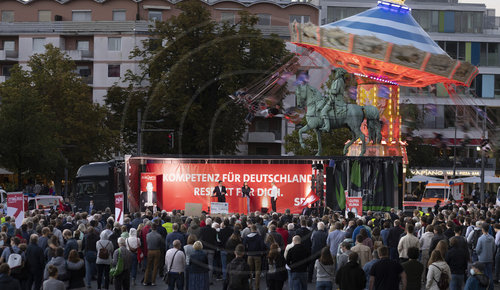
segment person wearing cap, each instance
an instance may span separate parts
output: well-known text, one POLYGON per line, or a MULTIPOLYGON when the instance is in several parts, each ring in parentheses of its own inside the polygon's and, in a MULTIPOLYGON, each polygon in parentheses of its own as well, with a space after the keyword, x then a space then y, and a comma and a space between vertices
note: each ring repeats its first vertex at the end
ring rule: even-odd
POLYGON ((480 262, 475 262, 471 267, 470 271, 470 275, 466 282, 464 290, 484 290, 488 289, 489 283, 489 278, 484 274, 485 268, 484 264, 480 262))

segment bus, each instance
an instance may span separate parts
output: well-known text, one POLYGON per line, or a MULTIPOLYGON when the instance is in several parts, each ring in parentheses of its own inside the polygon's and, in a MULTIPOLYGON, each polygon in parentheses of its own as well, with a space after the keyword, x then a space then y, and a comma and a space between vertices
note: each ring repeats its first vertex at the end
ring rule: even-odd
POLYGON ((123 162, 113 160, 106 162, 96 162, 84 165, 79 168, 77 172, 74 184, 75 202, 76 211, 81 212, 88 212, 91 199, 94 205, 92 209, 99 210, 104 210, 108 207, 112 209, 114 208, 115 200, 114 194, 123 190, 124 186, 123 185, 123 162))

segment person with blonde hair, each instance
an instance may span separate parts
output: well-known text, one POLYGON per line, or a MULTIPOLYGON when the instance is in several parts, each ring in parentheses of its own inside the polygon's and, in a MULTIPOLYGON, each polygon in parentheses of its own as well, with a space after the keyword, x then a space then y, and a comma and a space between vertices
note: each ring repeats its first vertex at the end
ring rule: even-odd
POLYGON ((207 254, 203 250, 203 245, 200 241, 196 241, 193 245, 195 251, 191 254, 190 258, 189 273, 188 290, 209 290, 209 275, 208 258, 207 254))

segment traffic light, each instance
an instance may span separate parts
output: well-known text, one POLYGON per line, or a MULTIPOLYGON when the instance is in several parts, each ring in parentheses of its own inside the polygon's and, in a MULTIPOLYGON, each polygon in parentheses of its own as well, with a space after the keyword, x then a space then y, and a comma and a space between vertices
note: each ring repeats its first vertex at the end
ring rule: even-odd
POLYGON ((172 131, 173 132, 169 132, 167 136, 168 141, 168 145, 170 148, 174 148, 174 132, 172 131))

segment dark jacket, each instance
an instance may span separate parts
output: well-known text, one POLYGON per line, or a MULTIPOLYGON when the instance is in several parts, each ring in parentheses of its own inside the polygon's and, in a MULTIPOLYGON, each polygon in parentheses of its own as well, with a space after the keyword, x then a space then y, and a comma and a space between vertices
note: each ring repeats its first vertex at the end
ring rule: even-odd
POLYGON ((296 234, 296 230, 294 229, 290 230, 288 230, 288 232, 289 236, 288 234, 287 244, 290 244, 291 243, 293 238, 296 234))
POLYGON ((444 240, 448 242, 448 240, 444 234, 435 234, 432 239, 431 241, 431 245, 429 251, 429 253, 433 253, 432 252, 435 248, 439 242, 439 241, 444 240))
POLYGON ((351 290, 360 290, 365 288, 366 284, 366 277, 364 272, 358 263, 354 261, 350 261, 345 265, 338 270, 335 280, 339 286, 341 290, 347 289, 351 290))
POLYGON ((100 238, 98 237, 100 236, 95 233, 90 233, 92 234, 86 234, 83 239, 82 244, 82 250, 86 251, 85 252, 89 251, 93 251, 96 252, 96 245, 100 238))
POLYGON ((401 227, 397 226, 398 227, 392 227, 389 231, 388 237, 387 239, 388 247, 393 248, 397 248, 399 243, 400 238, 404 231, 401 227))
POLYGON ((175 240, 179 240, 181 243, 183 248, 186 244, 186 237, 183 233, 179 231, 175 231, 167 235, 166 240, 166 248, 167 250, 173 247, 173 243, 175 240))
POLYGON ((214 196, 218 198, 218 202, 225 202, 226 200, 226 190, 225 186, 221 186, 222 190, 220 189, 218 185, 213 189, 214 196))
POLYGON ((320 255, 321 250, 326 246, 326 241, 328 237, 328 233, 325 231, 317 230, 312 233, 311 237, 312 243, 312 249, 311 251, 312 255, 320 255))
POLYGON ((228 283, 228 290, 250 290, 249 284, 250 274, 250 268, 247 262, 243 258, 237 257, 230 262, 227 267, 228 283))
POLYGON ((266 277, 268 281, 273 280, 283 281, 287 280, 287 272, 285 266, 286 262, 284 258, 280 253, 273 263, 271 263, 268 258, 268 262, 269 268, 266 277))
POLYGON ((85 287, 84 279, 85 275, 85 265, 84 260, 80 259, 77 263, 74 263, 69 261, 68 260, 66 265, 68 276, 69 281, 69 285, 68 289, 72 289, 81 288, 85 287))
POLYGON ((251 188, 249 187, 245 188, 245 186, 243 186, 242 189, 242 197, 250 197, 251 188))
POLYGON ((8 275, 4 274, 0 274, 0 289, 11 290, 21 290, 20 284, 18 280, 15 279, 8 275))
POLYGON ((217 237, 219 242, 219 246, 223 251, 227 242, 234 231, 231 227, 226 227, 222 229, 217 233, 217 237))
POLYGON ((235 249, 238 244, 241 244, 241 240, 237 240, 229 239, 226 243, 225 250, 227 254, 227 261, 231 261, 235 258, 235 254, 234 253, 235 249))
POLYGON ((30 269, 29 270, 31 274, 36 273, 40 273, 44 270, 45 266, 45 259, 44 252, 41 247, 40 247, 36 244, 31 244, 27 247, 25 255, 26 259, 26 269, 30 269))
POLYGON ((206 226, 202 228, 201 227, 199 239, 202 242, 204 251, 205 250, 215 250, 217 245, 217 231, 210 226, 206 226))
POLYGON ((190 273, 204 273, 208 272, 208 258, 206 253, 201 250, 198 250, 193 253, 190 257, 190 261, 189 270, 190 273))
POLYGON ((284 243, 282 235, 275 231, 272 231, 268 233, 274 238, 275 243, 277 243, 280 248, 283 249, 284 249, 286 245, 284 245, 284 243))
POLYGON ((300 227, 300 228, 296 230, 296 235, 299 235, 301 238, 301 244, 303 244, 309 251, 310 253, 312 245, 311 238, 311 231, 305 227, 300 227))
POLYGON ((248 256, 261 256, 265 253, 266 249, 263 238, 257 233, 256 232, 252 232, 245 237, 243 241, 246 251, 248 256))
POLYGON ((64 251, 64 258, 67 259, 69 259, 68 258, 70 251, 74 249, 74 250, 78 251, 78 244, 77 242, 73 237, 66 242, 66 245, 64 251))
POLYGON ((308 262, 310 259, 310 252, 309 248, 308 248, 302 244, 297 244, 290 248, 287 254, 286 262, 289 267, 291 268, 291 272, 307 272, 308 266, 308 262))
POLYGON ((467 250, 459 247, 454 246, 449 249, 446 255, 445 259, 450 268, 452 274, 458 274, 463 275, 467 269, 468 263, 468 255, 467 250))

